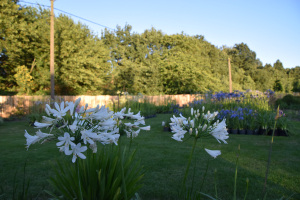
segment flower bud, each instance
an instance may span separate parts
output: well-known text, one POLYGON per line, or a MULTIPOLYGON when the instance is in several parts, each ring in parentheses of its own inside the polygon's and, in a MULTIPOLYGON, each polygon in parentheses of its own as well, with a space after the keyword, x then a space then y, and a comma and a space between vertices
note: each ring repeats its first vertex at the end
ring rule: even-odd
POLYGON ((189 130, 189 134, 192 135, 192 133, 193 129, 191 127, 189 130))
POLYGON ((203 113, 205 109, 205 108, 203 105, 202 110, 203 113))
POLYGON ((162 122, 162 126, 165 126, 165 122, 163 120, 162 122))
POLYGON ((194 111, 193 113, 193 108, 191 108, 191 115, 193 115, 194 111))
POLYGON ((50 113, 47 106, 45 109, 45 110, 48 116, 50 116, 50 113))
POLYGON ((82 106, 79 111, 79 113, 83 113, 84 111, 84 106, 82 106))
POLYGON ((191 127, 194 128, 194 121, 192 121, 194 120, 190 121, 191 127))
POLYGON ((198 134, 198 130, 196 128, 195 133, 196 131, 196 137, 198 134))
POLYGON ((75 106, 73 107, 77 107, 79 104, 81 100, 81 98, 78 98, 75 102, 75 106))
POLYGON ((204 132, 207 127, 207 124, 205 124, 202 129, 202 132, 204 132))

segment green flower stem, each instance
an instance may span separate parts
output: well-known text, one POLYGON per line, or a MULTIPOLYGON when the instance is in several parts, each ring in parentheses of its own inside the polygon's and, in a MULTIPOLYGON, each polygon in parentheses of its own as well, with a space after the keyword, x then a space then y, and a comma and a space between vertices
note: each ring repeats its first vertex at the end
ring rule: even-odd
POLYGON ((247 178, 246 182, 247 180, 247 187, 245 195, 244 200, 246 200, 248 189, 249 183, 249 179, 247 178))
POLYGON ((126 184, 125 181, 124 172, 123 165, 123 161, 121 153, 121 136, 119 139, 119 145, 118 143, 119 151, 120 163, 121 171, 122 179, 123 189, 125 200, 127 200, 126 184))
POLYGON ((240 144, 238 147, 238 151, 237 155, 236 164, 235 179, 234 188, 234 198, 232 199, 236 200, 236 186, 237 176, 238 162, 239 155, 240 149, 240 144))
POLYGON ((271 143, 270 147, 268 160, 266 173, 264 186, 263 193, 263 198, 265 194, 265 190, 267 181, 269 168, 271 155, 272 150, 272 146, 273 142, 274 134, 276 126, 276 124, 277 120, 275 120, 273 131, 272 136, 271 143))
POLYGON ((181 192, 183 192, 183 188, 185 187, 185 184, 188 172, 191 162, 193 154, 196 144, 197 140, 197 137, 195 137, 195 138, 192 150, 190 154, 190 155, 188 163, 186 170, 184 179, 181 192))
POLYGON ((206 177, 209 164, 209 159, 208 159, 205 173, 203 179, 202 184, 201 184, 199 192, 201 192, 204 182, 206 177))
POLYGON ((80 199, 81 200, 83 200, 81 188, 80 178, 79 167, 79 159, 76 160, 77 165, 78 179, 79 185, 80 199))
POLYGON ((130 142, 128 152, 129 154, 131 147, 132 142, 133 136, 132 138, 132 133, 129 135, 131 135, 130 138, 130 142))
POLYGON ((215 168, 215 177, 214 175, 215 181, 215 191, 216 195, 215 193, 216 199, 218 199, 217 194, 217 182, 216 184, 217 179, 216 176, 217 170, 215 168))

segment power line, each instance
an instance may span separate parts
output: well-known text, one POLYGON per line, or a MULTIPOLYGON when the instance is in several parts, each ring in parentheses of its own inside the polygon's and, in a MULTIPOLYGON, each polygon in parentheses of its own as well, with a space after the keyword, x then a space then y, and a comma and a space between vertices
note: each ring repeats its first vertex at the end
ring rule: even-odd
MULTIPOLYGON (((89 20, 83 18, 72 14, 56 8, 54 8, 54 9, 59 11, 63 13, 66 13, 67 14, 78 18, 89 22, 97 25, 100 26, 113 30, 115 30, 115 29, 105 26, 89 20)), ((22 1, 19 2, 21 3, 25 3, 37 5, 51 8, 52 7, 48 6, 40 4, 28 2, 22 1)))

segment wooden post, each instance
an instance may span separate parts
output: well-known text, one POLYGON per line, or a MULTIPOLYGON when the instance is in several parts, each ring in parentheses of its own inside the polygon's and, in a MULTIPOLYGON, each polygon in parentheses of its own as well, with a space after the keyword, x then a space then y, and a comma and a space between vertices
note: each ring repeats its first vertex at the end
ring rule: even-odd
POLYGON ((54 12, 53 3, 54 5, 54 0, 50 0, 51 2, 51 7, 50 24, 50 65, 51 83, 51 99, 54 100, 54 68, 54 12))
POLYGON ((228 58, 228 62, 229 72, 229 92, 232 93, 232 85, 231 72, 231 67, 230 58, 228 58))

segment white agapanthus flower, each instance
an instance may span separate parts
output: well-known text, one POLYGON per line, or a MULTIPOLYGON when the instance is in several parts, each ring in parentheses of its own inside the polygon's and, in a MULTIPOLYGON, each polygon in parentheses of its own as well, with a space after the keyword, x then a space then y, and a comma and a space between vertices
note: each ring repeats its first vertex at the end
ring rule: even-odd
MULTIPOLYGON (((173 115, 170 119, 172 123, 170 123, 172 132, 175 134, 171 137, 178 141, 182 141, 186 133, 189 132, 190 137, 194 137, 196 141, 199 138, 212 136, 217 139, 218 142, 223 141, 226 145, 227 143, 225 140, 229 138, 228 133, 226 128, 226 124, 225 120, 219 123, 219 120, 215 121, 215 117, 217 116, 218 112, 209 113, 210 111, 201 115, 199 109, 196 111, 191 107, 191 115, 196 118, 192 119, 189 117, 187 119, 181 115, 177 117, 173 115)), ((208 154, 215 158, 222 153, 218 150, 211 150, 205 149, 208 154)), ((202 111, 206 110, 203 106, 202 111)))
POLYGON ((57 137, 59 138, 57 139, 61 141, 55 144, 58 146, 62 146, 63 145, 66 147, 64 148, 66 154, 68 153, 66 153, 69 149, 70 144, 71 145, 75 145, 75 143, 71 142, 75 140, 75 138, 74 137, 70 137, 70 134, 67 132, 65 132, 64 135, 64 137, 57 137))
POLYGON ((219 143, 221 142, 219 140, 223 141, 226 145, 228 143, 225 140, 229 138, 228 133, 226 127, 225 119, 220 123, 212 130, 210 134, 216 138, 219 143))
POLYGON ((119 131, 119 126, 124 126, 126 130, 124 131, 131 137, 137 137, 141 129, 142 130, 150 130, 150 126, 146 126, 144 118, 139 111, 136 115, 128 109, 127 115, 125 113, 127 108, 124 108, 120 111, 115 113, 104 106, 97 105, 95 108, 88 108, 88 104, 82 106, 78 112, 74 110, 79 106, 80 98, 73 102, 66 102, 62 101, 59 106, 55 101, 54 105, 55 109, 52 109, 47 103, 45 110, 48 116, 43 116, 43 121, 33 123, 38 128, 47 128, 51 126, 50 132, 55 129, 55 134, 47 134, 40 131, 36 132, 36 135, 29 135, 25 130, 26 144, 27 150, 30 145, 48 137, 57 138, 58 142, 56 144, 60 152, 70 156, 73 152, 72 162, 75 162, 78 157, 85 159, 83 152, 87 150, 87 144, 91 148, 94 153, 97 152, 97 143, 106 144, 113 144, 118 145, 118 141, 120 136, 119 131), (122 124, 120 120, 124 118, 124 116, 128 117, 134 120, 133 124, 129 122, 122 124), (67 112, 71 117, 67 118, 67 112), (57 124, 61 126, 56 127, 57 124), (143 125, 143 127, 139 126, 143 125))
POLYGON ((37 134, 33 136, 28 134, 28 133, 25 129, 25 133, 24 135, 26 138, 26 144, 25 144, 27 149, 27 151, 30 145, 35 143, 47 137, 53 136, 53 134, 48 134, 44 133, 39 130, 35 133, 37 134))
POLYGON ((210 155, 215 158, 220 155, 221 155, 221 151, 219 150, 210 150, 205 148, 205 151, 210 155))
POLYGON ((82 159, 84 159, 87 157, 83 154, 81 153, 87 150, 87 147, 85 146, 81 147, 81 143, 76 144, 78 145, 73 145, 71 146, 72 150, 71 151, 69 150, 66 154, 66 155, 70 155, 73 154, 72 162, 75 163, 75 162, 78 156, 79 157, 82 159))
POLYGON ((52 112, 53 116, 58 117, 56 118, 61 119, 64 115, 65 117, 66 113, 70 108, 69 106, 65 107, 64 106, 64 101, 62 101, 60 105, 60 107, 56 102, 54 103, 56 110, 54 109, 49 110, 52 112))
POLYGON ((34 121, 34 125, 35 127, 33 128, 40 128, 38 129, 45 128, 46 128, 53 125, 52 123, 47 123, 49 122, 45 123, 41 123, 36 121, 35 123, 34 121))

